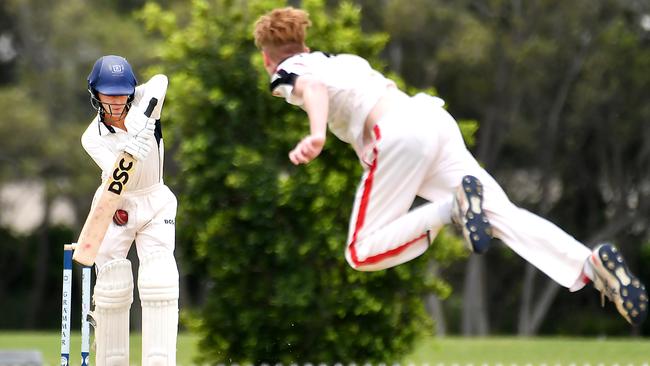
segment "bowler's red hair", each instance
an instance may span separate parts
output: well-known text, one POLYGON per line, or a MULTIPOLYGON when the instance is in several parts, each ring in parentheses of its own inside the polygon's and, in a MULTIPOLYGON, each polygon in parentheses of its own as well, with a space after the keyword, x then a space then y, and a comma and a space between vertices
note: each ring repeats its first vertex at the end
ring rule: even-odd
POLYGON ((255 24, 254 36, 256 46, 264 51, 275 60, 279 60, 295 54, 305 52, 306 48, 305 41, 307 28, 312 24, 309 18, 309 14, 303 10, 289 7, 274 10, 260 17, 255 24))

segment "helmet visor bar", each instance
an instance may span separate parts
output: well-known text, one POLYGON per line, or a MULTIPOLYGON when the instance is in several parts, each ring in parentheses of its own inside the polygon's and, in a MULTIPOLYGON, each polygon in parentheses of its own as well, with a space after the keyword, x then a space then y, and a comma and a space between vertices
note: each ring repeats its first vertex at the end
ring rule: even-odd
POLYGON ((132 101, 131 97, 128 98, 126 103, 109 103, 100 101, 91 91, 90 95, 90 99, 91 105, 102 117, 107 116, 122 118, 126 114, 130 108, 132 101), (118 116, 117 111, 120 111, 118 116))

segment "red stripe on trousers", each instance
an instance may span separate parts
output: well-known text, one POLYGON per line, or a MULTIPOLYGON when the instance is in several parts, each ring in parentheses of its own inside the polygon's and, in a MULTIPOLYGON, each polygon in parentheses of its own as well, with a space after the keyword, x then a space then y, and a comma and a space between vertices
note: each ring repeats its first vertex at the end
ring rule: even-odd
MULTIPOLYGON (((364 189, 363 191, 354 231, 351 243, 349 244, 349 248, 352 261, 357 266, 377 263, 387 258, 395 256, 401 253, 413 243, 427 236, 426 233, 393 249, 367 258, 361 261, 358 258, 356 251, 357 236, 364 224, 366 212, 369 201, 374 178, 374 174, 377 166, 378 154, 376 147, 374 147, 373 152, 375 157, 370 167, 368 175, 364 183, 364 189)), ((373 129, 376 137, 376 141, 380 141, 381 136, 379 128, 376 124, 373 129)))

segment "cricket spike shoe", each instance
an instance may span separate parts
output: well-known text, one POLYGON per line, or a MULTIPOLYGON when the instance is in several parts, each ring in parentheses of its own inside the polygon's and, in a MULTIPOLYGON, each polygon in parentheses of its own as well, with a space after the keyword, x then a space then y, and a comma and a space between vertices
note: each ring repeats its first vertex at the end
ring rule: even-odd
POLYGON ((648 296, 644 285, 630 271, 618 249, 613 244, 602 244, 595 248, 592 254, 589 258, 589 262, 594 270, 595 278, 593 281, 595 288, 601 292, 601 305, 604 306, 604 299, 606 297, 615 304, 620 314, 631 324, 637 326, 643 322, 647 315, 648 305, 648 296))
POLYGON ((468 175, 463 177, 460 185, 454 197, 452 208, 452 221, 461 232, 465 240, 471 251, 480 254, 485 253, 489 248, 492 237, 492 228, 486 215, 482 208, 483 200, 483 187, 480 181, 474 176, 468 175))

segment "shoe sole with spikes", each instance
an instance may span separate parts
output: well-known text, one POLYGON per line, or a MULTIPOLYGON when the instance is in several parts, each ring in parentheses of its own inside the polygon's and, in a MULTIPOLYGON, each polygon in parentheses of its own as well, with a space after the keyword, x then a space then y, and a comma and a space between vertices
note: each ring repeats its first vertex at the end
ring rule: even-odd
POLYGON ((481 254, 486 252, 489 248, 492 237, 492 228, 482 206, 483 204, 483 187, 480 181, 474 176, 464 176, 454 198, 452 212, 452 220, 460 229, 467 244, 473 252, 481 254))
POLYGON ((620 314, 632 325, 639 325, 644 321, 647 315, 648 305, 648 296, 644 285, 630 271, 618 249, 614 245, 608 244, 604 244, 597 247, 593 252, 589 259, 592 265, 596 275, 594 285, 597 290, 601 291, 601 305, 604 305, 604 299, 606 295, 616 306, 620 314))

